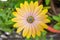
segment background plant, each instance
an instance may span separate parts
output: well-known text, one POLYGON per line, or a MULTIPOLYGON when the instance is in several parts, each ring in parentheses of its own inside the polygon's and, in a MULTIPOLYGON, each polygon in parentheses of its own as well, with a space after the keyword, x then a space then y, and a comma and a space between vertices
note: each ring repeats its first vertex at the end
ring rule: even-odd
POLYGON ((55 23, 54 27, 56 30, 60 30, 60 14, 56 15, 58 16, 53 16, 53 18, 56 22, 56 25, 55 23))
POLYGON ((13 28, 12 30, 12 26, 13 22, 12 23, 11 18, 13 18, 12 14, 10 13, 12 13, 12 9, 8 8, 4 9, 0 9, 0 30, 7 32, 12 32, 13 28))

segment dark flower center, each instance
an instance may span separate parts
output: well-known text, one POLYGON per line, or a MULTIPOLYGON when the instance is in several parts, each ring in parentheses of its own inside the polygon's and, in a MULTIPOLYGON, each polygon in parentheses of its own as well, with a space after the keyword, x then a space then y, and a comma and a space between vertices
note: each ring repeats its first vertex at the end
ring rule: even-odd
POLYGON ((29 16, 27 19, 28 24, 29 23, 33 23, 34 21, 34 17, 33 16, 29 16))

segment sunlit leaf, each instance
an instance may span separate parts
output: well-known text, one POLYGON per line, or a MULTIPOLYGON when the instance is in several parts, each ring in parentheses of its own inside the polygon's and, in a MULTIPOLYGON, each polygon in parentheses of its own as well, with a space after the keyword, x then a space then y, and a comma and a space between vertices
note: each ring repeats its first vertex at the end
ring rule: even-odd
POLYGON ((45 0, 46 5, 49 5, 51 0, 45 0))
POLYGON ((60 30, 60 23, 58 23, 54 25, 54 29, 59 30, 60 30))
POLYGON ((60 17, 58 16, 53 16, 53 19, 59 22, 60 22, 60 17))

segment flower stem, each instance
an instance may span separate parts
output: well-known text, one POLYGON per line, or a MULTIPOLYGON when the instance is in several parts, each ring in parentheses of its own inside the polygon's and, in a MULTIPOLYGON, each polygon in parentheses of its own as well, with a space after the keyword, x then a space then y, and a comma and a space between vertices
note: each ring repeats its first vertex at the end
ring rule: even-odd
POLYGON ((56 30, 49 26, 47 30, 54 33, 60 33, 60 30, 56 30))

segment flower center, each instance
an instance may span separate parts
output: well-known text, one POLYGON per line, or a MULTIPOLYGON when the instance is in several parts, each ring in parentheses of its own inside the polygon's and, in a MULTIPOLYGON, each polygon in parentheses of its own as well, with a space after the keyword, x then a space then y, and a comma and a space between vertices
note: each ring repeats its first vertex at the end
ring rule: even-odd
POLYGON ((33 23, 34 21, 34 17, 33 16, 29 16, 27 19, 28 24, 29 23, 33 23))

